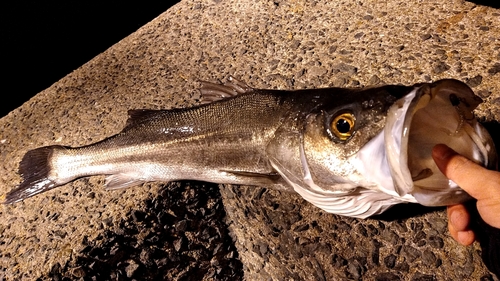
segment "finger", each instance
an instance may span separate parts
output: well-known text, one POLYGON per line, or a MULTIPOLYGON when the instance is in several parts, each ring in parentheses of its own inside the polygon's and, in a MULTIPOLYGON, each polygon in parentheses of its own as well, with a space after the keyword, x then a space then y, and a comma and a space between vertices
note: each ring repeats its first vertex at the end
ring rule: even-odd
POLYGON ((473 243, 475 240, 475 233, 471 230, 467 230, 465 231, 460 231, 458 232, 456 241, 461 244, 467 246, 473 244, 473 243))
POLYGON ((469 229, 470 221, 470 217, 469 213, 465 207, 464 205, 460 204, 456 205, 452 205, 447 208, 447 213, 449 221, 454 227, 455 230, 460 231, 464 231, 469 229))
POLYGON ((475 240, 475 233, 469 229, 470 216, 464 205, 459 204, 447 207, 448 223, 448 228, 451 236, 459 243, 466 246, 472 244, 475 240))
POLYGON ((492 184, 492 178, 499 178, 498 172, 488 170, 460 155, 450 148, 442 144, 438 144, 433 148, 432 155, 436 164, 442 173, 447 177, 452 180, 473 197, 477 199, 484 199, 494 194, 500 194, 500 183, 492 184))
POLYGON ((466 246, 471 245, 475 240, 475 233, 471 230, 466 230, 460 231, 456 230, 451 222, 452 221, 448 221, 448 227, 450 234, 454 240, 455 240, 459 243, 466 246))
POLYGON ((458 238, 458 231, 455 229, 450 220, 448 220, 448 228, 449 232, 453 239, 454 239, 458 242, 459 241, 458 238))

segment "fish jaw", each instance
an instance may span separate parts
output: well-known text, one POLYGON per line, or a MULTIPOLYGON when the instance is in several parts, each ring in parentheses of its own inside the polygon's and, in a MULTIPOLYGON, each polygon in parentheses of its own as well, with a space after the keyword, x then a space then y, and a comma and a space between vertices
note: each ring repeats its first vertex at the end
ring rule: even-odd
POLYGON ((368 181, 376 184, 384 192, 428 206, 441 206, 460 203, 472 198, 455 183, 444 176, 439 170, 431 156, 432 148, 437 144, 442 143, 447 145, 466 157, 483 166, 494 169, 498 162, 493 141, 487 132, 473 116, 472 111, 481 101, 468 86, 458 80, 441 80, 431 84, 418 85, 407 95, 396 102, 388 111, 387 122, 383 132, 375 137, 353 157, 357 167, 364 174, 368 181))

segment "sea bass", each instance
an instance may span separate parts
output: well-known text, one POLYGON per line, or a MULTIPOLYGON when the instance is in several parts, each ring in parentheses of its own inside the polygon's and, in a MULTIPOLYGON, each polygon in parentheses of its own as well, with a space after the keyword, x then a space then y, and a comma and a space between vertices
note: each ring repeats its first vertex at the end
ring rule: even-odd
POLYGON ((81 177, 107 174, 106 185, 108 189, 124 188, 152 181, 198 180, 219 183, 262 186, 297 192, 309 202, 331 213, 362 218, 381 213, 395 204, 409 202, 432 206, 455 204, 470 199, 468 195, 440 172, 431 157, 432 146, 443 143, 483 166, 493 169, 497 166, 497 156, 493 142, 488 133, 474 118, 472 111, 481 101, 468 86, 458 80, 442 80, 432 83, 422 83, 411 86, 391 85, 359 89, 331 88, 296 90, 272 90, 252 88, 230 76, 227 82, 220 84, 201 82, 202 105, 189 108, 166 110, 131 110, 126 126, 120 133, 91 145, 81 147, 47 146, 28 151, 20 163, 19 172, 23 179, 20 185, 6 195, 4 203, 14 203, 65 184, 81 177))

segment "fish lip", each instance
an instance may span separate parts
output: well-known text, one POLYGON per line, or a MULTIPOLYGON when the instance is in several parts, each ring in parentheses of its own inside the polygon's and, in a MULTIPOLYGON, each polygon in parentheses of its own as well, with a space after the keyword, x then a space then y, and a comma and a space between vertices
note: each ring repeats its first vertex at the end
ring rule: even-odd
POLYGON ((410 126, 413 119, 415 108, 423 96, 431 93, 430 88, 428 84, 416 86, 406 95, 398 100, 389 108, 387 116, 386 125, 383 132, 384 136, 384 142, 386 155, 390 171, 394 185, 394 191, 400 196, 404 196, 413 190, 413 182, 408 165, 408 146, 410 126))

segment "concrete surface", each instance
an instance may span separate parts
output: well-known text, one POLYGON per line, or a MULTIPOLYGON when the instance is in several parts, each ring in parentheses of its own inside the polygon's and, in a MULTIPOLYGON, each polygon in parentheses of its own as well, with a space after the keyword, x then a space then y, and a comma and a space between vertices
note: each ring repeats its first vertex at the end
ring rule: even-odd
MULTIPOLYGON (((67 76, 0 120, 0 194, 7 192, 21 180, 16 172, 18 163, 26 151, 43 145, 58 144, 77 146, 92 143, 119 132, 125 123, 128 109, 186 107, 199 102, 198 79, 213 81, 233 75, 255 87, 288 89, 339 86, 357 87, 381 84, 409 84, 452 77, 467 82, 485 101, 475 113, 485 121, 500 120, 500 10, 462 1, 300 1, 182 1, 142 28, 67 76)), ((418 210, 394 220, 358 220, 328 214, 312 206, 297 196, 255 187, 220 186, 220 195, 214 185, 192 182, 168 185, 154 183, 122 191, 105 192, 102 177, 92 177, 80 180, 17 204, 0 207, 0 280, 71 279, 112 279, 119 280, 164 278, 174 280, 400 280, 494 280, 480 259, 479 246, 461 247, 448 236, 444 210, 418 210), (230 235, 224 225, 216 225, 224 216, 219 195, 223 200, 230 235), (165 270, 155 275, 144 275, 151 267, 165 270), (203 229, 212 229, 203 235, 203 229), (106 276, 98 274, 105 269, 106 276)))

